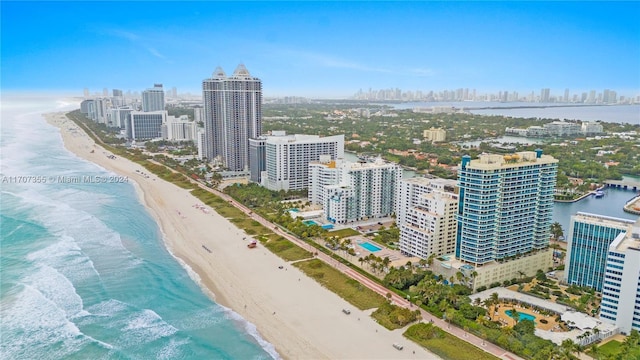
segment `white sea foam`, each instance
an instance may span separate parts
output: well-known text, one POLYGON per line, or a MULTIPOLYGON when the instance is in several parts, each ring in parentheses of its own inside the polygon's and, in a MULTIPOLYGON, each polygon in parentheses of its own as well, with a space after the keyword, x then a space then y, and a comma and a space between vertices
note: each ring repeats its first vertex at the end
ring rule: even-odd
POLYGON ((234 320, 238 323, 242 324, 243 328, 250 336, 254 338, 263 349, 274 359, 282 359, 276 350, 274 345, 263 339, 259 333, 255 325, 241 317, 239 314, 228 308, 223 307, 227 312, 228 317, 234 320))
POLYGON ((41 295, 53 304, 60 310, 64 312, 66 318, 71 318, 85 314, 83 311, 83 299, 76 293, 74 285, 64 276, 55 269, 46 265, 41 265, 34 272, 23 279, 23 282, 32 288, 37 290, 41 295))
POLYGON ((26 284, 9 305, 4 303, 0 311, 2 320, 0 329, 3 335, 3 358, 28 359, 36 358, 43 359, 56 359, 63 358, 78 351, 90 341, 66 316, 65 311, 35 287, 26 284), (49 346, 60 342, 62 342, 62 346, 49 346))
MULTIPOLYGON (((262 338, 257 329, 256 326, 245 319, 240 315, 231 309, 218 304, 222 310, 223 309, 227 316, 243 326, 244 330, 252 337, 253 337, 263 350, 269 354, 274 359, 282 359, 276 350, 274 345, 262 338)), ((199 285, 203 292, 210 296, 211 298, 215 299, 215 294, 204 285, 198 273, 193 270, 188 264, 178 257, 174 255, 167 246, 168 253, 169 252, 187 272, 190 278, 199 285)), ((163 244, 167 244, 165 240, 163 244)), ((163 235, 163 241, 164 239, 164 233, 163 235)))

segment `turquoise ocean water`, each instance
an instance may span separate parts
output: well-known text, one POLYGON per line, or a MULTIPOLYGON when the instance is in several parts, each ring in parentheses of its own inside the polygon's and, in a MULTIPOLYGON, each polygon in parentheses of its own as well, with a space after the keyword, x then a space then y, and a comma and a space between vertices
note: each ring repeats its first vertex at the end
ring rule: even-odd
POLYGON ((1 166, 0 178, 6 181, 0 185, 0 359, 263 359, 280 358, 272 345, 260 338, 254 326, 230 310, 216 304, 201 289, 196 275, 184 266, 165 249, 159 227, 138 200, 134 187, 130 184, 44 184, 6 183, 9 176, 107 175, 105 170, 66 151, 57 130, 45 122, 41 114, 46 111, 78 108, 77 104, 61 103, 50 97, 11 97, 3 94, 0 135, 1 166))

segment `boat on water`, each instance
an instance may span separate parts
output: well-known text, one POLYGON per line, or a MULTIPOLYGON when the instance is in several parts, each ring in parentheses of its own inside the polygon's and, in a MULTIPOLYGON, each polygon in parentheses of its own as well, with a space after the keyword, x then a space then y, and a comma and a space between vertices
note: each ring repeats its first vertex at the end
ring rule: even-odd
POLYGON ((601 190, 596 190, 595 193, 595 198, 601 198, 605 196, 605 192, 601 190))

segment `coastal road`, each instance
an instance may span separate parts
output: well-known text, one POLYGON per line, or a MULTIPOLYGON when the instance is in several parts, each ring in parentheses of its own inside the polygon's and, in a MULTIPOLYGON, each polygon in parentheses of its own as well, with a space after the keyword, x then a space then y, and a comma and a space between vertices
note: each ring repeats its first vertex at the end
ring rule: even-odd
MULTIPOLYGON (((315 257, 319 259, 372 290, 386 298, 387 294, 391 293, 391 301, 395 304, 411 310, 418 309, 414 304, 383 286, 373 281, 322 252, 318 252, 316 248, 293 235, 283 230, 277 225, 268 221, 252 211, 229 196, 217 190, 205 186, 198 182, 193 182, 198 185, 203 189, 209 191, 220 197, 242 211, 248 216, 262 225, 280 235, 304 249, 316 255, 315 257)), ((452 335, 502 359, 511 360, 523 360, 520 357, 478 337, 458 327, 451 325, 443 320, 434 316, 423 309, 419 309, 421 314, 423 320, 430 322, 452 335)))

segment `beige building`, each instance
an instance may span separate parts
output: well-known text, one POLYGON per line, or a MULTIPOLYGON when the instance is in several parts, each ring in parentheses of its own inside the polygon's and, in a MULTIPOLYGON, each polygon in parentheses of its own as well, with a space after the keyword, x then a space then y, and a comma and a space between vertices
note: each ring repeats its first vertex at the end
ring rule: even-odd
POLYGON ((430 128, 432 129, 424 130, 423 135, 424 139, 433 142, 444 142, 446 139, 446 131, 443 129, 437 128, 430 128))
POLYGON ((491 284, 498 283, 502 284, 506 280, 518 279, 522 277, 534 276, 538 270, 548 271, 553 265, 553 249, 549 248, 525 254, 519 258, 503 262, 495 261, 476 267, 457 260, 453 254, 443 256, 434 260, 431 270, 435 273, 441 275, 447 279, 453 278, 457 284, 456 272, 461 272, 464 276, 463 282, 470 286, 474 292, 480 287, 484 286, 488 288, 491 284))

